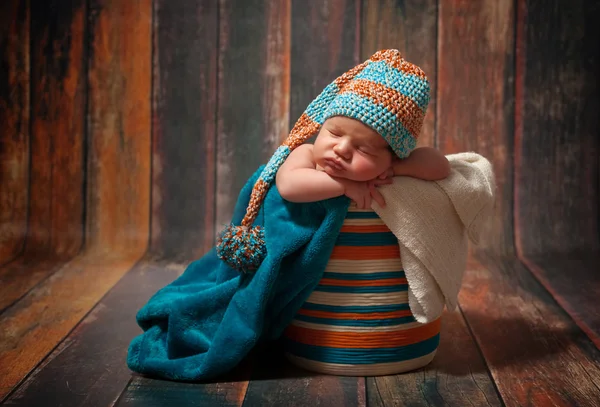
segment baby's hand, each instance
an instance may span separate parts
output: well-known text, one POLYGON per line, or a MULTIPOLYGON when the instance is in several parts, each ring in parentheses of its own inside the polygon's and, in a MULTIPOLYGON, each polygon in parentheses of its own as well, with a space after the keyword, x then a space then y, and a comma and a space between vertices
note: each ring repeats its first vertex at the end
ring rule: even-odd
POLYGON ((381 194, 377 189, 378 186, 392 183, 391 178, 387 179, 377 179, 367 181, 356 181, 346 180, 344 181, 345 191, 345 195, 351 199, 356 203, 358 209, 367 209, 371 208, 371 202, 373 198, 382 208, 386 206, 385 200, 381 194))

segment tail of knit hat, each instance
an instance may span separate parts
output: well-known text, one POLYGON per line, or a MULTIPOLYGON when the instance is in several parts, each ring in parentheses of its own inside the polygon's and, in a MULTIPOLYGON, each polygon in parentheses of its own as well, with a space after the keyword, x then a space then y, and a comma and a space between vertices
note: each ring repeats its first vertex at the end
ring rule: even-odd
POLYGON ((218 257, 231 267, 243 272, 249 272, 257 269, 266 255, 263 230, 259 227, 252 226, 270 186, 274 181, 277 171, 292 151, 318 132, 326 119, 336 116, 345 116, 358 120, 377 131, 388 143, 399 158, 406 158, 416 146, 429 100, 429 84, 424 73, 418 66, 406 61, 398 50, 391 49, 378 51, 366 61, 356 66, 333 81, 313 100, 295 124, 287 138, 275 152, 263 170, 253 189, 248 207, 240 226, 229 225, 220 236, 217 248, 218 257))

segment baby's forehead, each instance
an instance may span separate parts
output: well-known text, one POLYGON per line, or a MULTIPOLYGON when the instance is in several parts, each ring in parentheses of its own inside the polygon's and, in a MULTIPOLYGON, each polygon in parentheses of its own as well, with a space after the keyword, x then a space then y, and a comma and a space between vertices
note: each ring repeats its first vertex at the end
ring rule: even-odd
POLYGON ((336 130, 343 133, 349 137, 376 145, 387 146, 387 143, 383 137, 372 128, 355 119, 341 116, 336 116, 329 119, 325 123, 326 126, 335 131, 336 130))

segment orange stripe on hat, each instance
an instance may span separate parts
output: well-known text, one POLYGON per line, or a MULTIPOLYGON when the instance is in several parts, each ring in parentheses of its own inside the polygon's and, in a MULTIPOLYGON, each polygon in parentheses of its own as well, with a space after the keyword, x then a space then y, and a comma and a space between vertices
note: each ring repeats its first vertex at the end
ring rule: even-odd
POLYGON ((294 127, 291 131, 289 135, 286 139, 282 144, 288 146, 292 150, 304 143, 305 141, 320 130, 321 125, 314 121, 305 113, 303 113, 296 123, 294 127))
POLYGON ((361 79, 355 79, 346 86, 339 94, 352 93, 370 99, 372 102, 383 106, 390 111, 415 138, 418 138, 424 119, 424 114, 414 100, 393 89, 389 88, 384 85, 369 80, 361 79))
POLYGON ((375 53, 370 59, 372 62, 384 61, 391 66, 403 72, 415 75, 422 78, 427 78, 423 70, 417 66, 409 62, 404 59, 399 51, 394 49, 389 49, 387 50, 382 50, 375 53))

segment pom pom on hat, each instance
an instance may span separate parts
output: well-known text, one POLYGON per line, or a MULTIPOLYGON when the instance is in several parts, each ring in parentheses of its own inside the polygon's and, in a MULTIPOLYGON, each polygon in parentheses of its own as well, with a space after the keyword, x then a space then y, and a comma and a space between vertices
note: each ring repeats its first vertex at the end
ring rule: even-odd
POLYGON ((406 158, 416 146, 430 98, 430 88, 425 74, 419 67, 405 60, 397 49, 378 51, 366 61, 356 66, 333 81, 314 99, 296 123, 287 138, 270 159, 254 186, 246 214, 240 226, 231 225, 226 228, 219 238, 217 246, 217 256, 231 267, 242 272, 253 272, 259 267, 267 253, 262 229, 252 225, 279 168, 292 151, 318 132, 326 119, 336 116, 344 116, 358 120, 377 131, 388 143, 399 158, 406 158))

